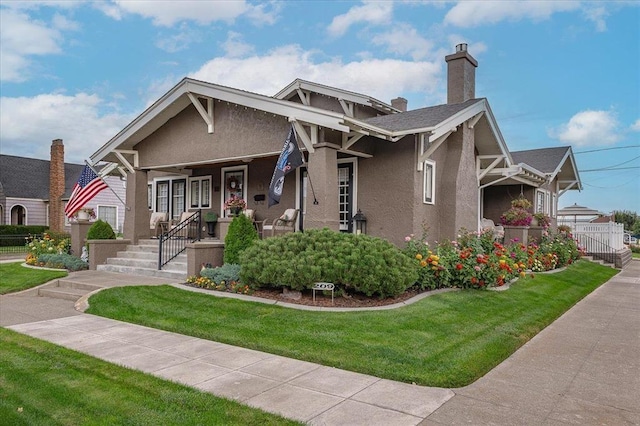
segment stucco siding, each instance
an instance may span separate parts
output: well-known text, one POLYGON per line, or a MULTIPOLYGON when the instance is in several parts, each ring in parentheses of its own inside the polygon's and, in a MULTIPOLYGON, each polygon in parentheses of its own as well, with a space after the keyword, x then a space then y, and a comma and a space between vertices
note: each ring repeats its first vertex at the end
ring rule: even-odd
POLYGON ((404 237, 415 231, 413 217, 415 208, 414 183, 417 173, 415 166, 415 161, 413 137, 407 137, 396 143, 381 141, 375 144, 373 158, 358 159, 358 206, 367 217, 367 229, 369 234, 387 239, 393 243, 400 246, 404 243, 404 237))
POLYGON ((208 134, 205 122, 192 105, 188 107, 135 147, 139 152, 141 168, 212 160, 217 161, 225 159, 280 152, 290 126, 286 118, 230 104, 215 102, 214 134, 208 134))

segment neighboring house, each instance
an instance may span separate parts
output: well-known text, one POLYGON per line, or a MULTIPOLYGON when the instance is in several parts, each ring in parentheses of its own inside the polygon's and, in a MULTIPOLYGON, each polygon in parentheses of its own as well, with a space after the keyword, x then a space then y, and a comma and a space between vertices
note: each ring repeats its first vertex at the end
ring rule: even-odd
MULTIPOLYGON (((0 224, 23 225, 48 225, 53 229, 54 217, 57 217, 62 229, 69 232, 70 228, 69 220, 64 217, 63 207, 80 175, 84 166, 80 164, 64 163, 64 148, 61 140, 55 140, 52 144, 52 161, 8 155, 0 155, 0 224), (50 203, 52 187, 60 187, 62 206, 55 212, 50 203), (51 164, 58 165, 52 170, 51 164)), ((116 232, 122 232, 124 217, 124 205, 108 188, 97 195, 86 205, 95 209, 97 217, 109 222, 116 232)), ((110 187, 124 200, 125 192, 124 180, 109 175, 106 180, 110 187)))
POLYGON ((243 196, 260 220, 278 218, 287 207, 300 209, 298 230, 324 227, 353 233, 352 217, 360 209, 367 217, 367 233, 401 244, 409 233, 420 235, 423 225, 429 228, 429 240, 454 238, 461 228, 477 230, 484 216, 497 221, 511 199, 523 193, 537 203, 535 207, 554 215, 558 196, 567 190, 581 187, 571 148, 564 148, 510 153, 486 98, 475 98, 475 60, 462 43, 445 59, 448 64, 448 104, 407 111, 407 100, 398 97, 389 104, 365 95, 297 79, 273 97, 185 78, 91 156, 92 163, 112 162, 127 170, 127 204, 133 207, 125 219, 125 237, 135 240, 149 236, 149 211, 168 212, 170 217, 177 220, 185 210, 213 211, 225 218, 224 201, 233 194, 243 196), (295 127, 307 164, 286 177, 280 204, 268 209, 266 199, 275 164, 291 125, 295 127))

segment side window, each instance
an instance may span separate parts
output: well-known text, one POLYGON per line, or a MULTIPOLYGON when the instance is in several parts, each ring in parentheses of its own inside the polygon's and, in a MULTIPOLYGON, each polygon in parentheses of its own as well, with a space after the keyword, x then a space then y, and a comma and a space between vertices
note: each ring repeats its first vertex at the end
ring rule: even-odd
POLYGON ((117 218, 117 206, 101 206, 99 205, 97 209, 97 218, 102 220, 108 223, 116 233, 121 231, 118 229, 117 218))
POLYGON ((206 177, 202 178, 189 178, 189 202, 190 208, 210 208, 211 192, 210 190, 211 186, 211 177, 206 177))
POLYGON ((435 162, 427 159, 424 163, 423 174, 424 172, 423 197, 423 203, 428 204, 435 204, 435 162))

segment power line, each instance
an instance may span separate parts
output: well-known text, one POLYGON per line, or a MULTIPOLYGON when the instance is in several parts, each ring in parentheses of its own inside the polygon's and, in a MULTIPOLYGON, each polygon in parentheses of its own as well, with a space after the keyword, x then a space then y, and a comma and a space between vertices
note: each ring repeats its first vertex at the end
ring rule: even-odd
MULTIPOLYGON (((621 163, 614 165, 605 167, 598 169, 594 169, 579 171, 581 172, 600 171, 619 170, 626 169, 617 167, 634 161, 638 159, 640 159, 640 155, 636 157, 621 163)), ((631 167, 634 168, 640 168, 638 167, 631 167)))
POLYGON ((610 168, 603 168, 597 169, 583 170, 579 171, 580 173, 593 172, 603 171, 620 170, 636 169, 640 169, 640 166, 634 166, 632 167, 610 168))
POLYGON ((611 150, 623 149, 636 148, 640 148, 640 145, 630 145, 632 146, 617 147, 613 147, 597 149, 584 151, 575 151, 574 154, 582 154, 587 153, 604 151, 611 150))

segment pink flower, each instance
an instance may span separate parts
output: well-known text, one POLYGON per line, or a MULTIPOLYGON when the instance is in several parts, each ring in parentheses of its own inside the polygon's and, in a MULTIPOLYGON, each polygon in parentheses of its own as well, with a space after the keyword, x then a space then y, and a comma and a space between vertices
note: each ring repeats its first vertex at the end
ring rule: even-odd
POLYGON ((475 268, 474 269, 479 272, 480 270, 481 272, 481 267, 477 265, 473 267, 475 268))
POLYGON ((406 236, 405 238, 405 242, 407 242, 411 241, 411 236, 406 236))

